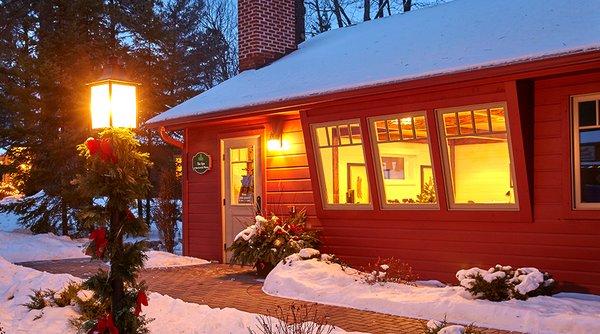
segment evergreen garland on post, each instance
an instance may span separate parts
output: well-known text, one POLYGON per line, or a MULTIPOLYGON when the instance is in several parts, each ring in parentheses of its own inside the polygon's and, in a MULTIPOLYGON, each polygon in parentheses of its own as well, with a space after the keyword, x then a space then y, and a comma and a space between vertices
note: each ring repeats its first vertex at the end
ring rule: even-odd
POLYGON ((144 251, 146 246, 144 241, 124 244, 123 239, 125 235, 134 236, 146 236, 148 227, 144 222, 133 215, 129 208, 135 203, 136 199, 144 196, 150 187, 148 176, 148 170, 151 165, 148 154, 139 151, 139 143, 132 132, 126 129, 115 128, 105 130, 99 133, 98 138, 89 138, 85 143, 78 146, 79 154, 85 158, 86 173, 78 176, 75 182, 81 192, 92 198, 105 198, 105 205, 94 204, 82 210, 80 218, 93 230, 88 251, 92 257, 104 261, 110 261, 110 272, 102 270, 82 284, 84 288, 94 291, 94 295, 100 307, 95 308, 91 314, 86 314, 86 319, 81 319, 83 328, 91 333, 114 333, 118 328, 118 333, 146 333, 146 319, 139 315, 142 305, 147 305, 145 282, 137 283, 136 279, 146 257, 144 251))

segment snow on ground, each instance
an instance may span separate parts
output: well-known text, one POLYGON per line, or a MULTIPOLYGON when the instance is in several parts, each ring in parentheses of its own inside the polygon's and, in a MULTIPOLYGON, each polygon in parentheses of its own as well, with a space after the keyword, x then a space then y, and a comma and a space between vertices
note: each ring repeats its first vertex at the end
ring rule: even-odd
POLYGON ((32 294, 32 290, 47 289, 60 290, 71 281, 80 282, 79 278, 65 274, 51 274, 12 264, 0 256, 0 323, 7 334, 14 333, 75 333, 66 319, 76 316, 76 312, 72 307, 62 308, 49 308, 29 312, 23 304, 29 302, 28 295, 32 294), (43 313, 43 319, 34 320, 43 313))
MULTIPOLYGON (((73 240, 65 236, 57 236, 51 233, 34 235, 22 232, 6 232, 0 231, 0 256, 9 261, 14 263, 21 262, 64 259, 90 257, 84 254, 85 245, 88 239, 77 239, 73 240)), ((208 264, 209 262, 205 260, 191 257, 180 256, 166 252, 158 251, 147 251, 148 260, 145 262, 146 268, 158 268, 208 264)))
MULTIPOLYGON (((43 289, 51 289, 59 291, 71 281, 80 282, 78 278, 64 274, 51 274, 12 264, 0 256, 0 324, 8 334, 17 333, 75 334, 77 330, 69 325, 69 320, 78 316, 74 307, 47 307, 42 310, 29 311, 23 304, 28 302, 32 290, 43 289)), ((143 313, 149 318, 155 319, 149 325, 150 333, 174 333, 215 334, 248 333, 248 327, 256 329, 258 315, 241 311, 231 308, 220 309, 187 302, 156 293, 149 293, 149 306, 143 308, 143 313)), ((333 333, 346 333, 337 328, 333 333)))
POLYGON ((201 259, 192 257, 182 256, 176 255, 171 253, 159 251, 147 251, 146 254, 148 256, 148 260, 145 263, 145 268, 154 268, 173 267, 184 266, 197 265, 201 265, 210 263, 211 262, 201 259))
POLYGON ((589 295, 573 294, 559 294, 552 297, 544 296, 531 298, 526 301, 514 300, 503 302, 494 302, 468 299, 463 297, 464 290, 460 287, 450 287, 412 286, 389 283, 385 285, 367 285, 358 278, 354 269, 346 268, 345 273, 339 265, 313 259, 302 261, 281 262, 266 278, 263 289, 267 294, 289 298, 404 316, 426 319, 443 319, 447 317, 448 322, 465 324, 531 333, 600 333, 600 298, 593 298, 589 295))
POLYGON ((57 236, 50 233, 33 235, 29 233, 17 232, 4 232, 0 231, 0 256, 11 262, 23 262, 30 261, 51 260, 89 257, 82 253, 85 239, 80 239, 72 240, 66 236, 57 236))

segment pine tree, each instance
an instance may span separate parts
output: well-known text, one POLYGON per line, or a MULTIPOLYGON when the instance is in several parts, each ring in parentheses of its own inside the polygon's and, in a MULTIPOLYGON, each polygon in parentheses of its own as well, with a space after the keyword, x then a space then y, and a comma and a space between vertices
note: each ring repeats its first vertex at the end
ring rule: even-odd
POLYGON ((110 261, 110 272, 101 270, 83 284, 84 288, 92 290, 100 305, 94 317, 83 323, 84 329, 89 330, 94 328, 103 334, 106 325, 113 323, 120 333, 146 333, 146 319, 138 314, 142 303, 147 302, 144 282, 138 283, 136 279, 146 257, 144 252, 146 246, 144 241, 124 244, 123 240, 124 236, 145 236, 147 232, 147 225, 132 214, 129 208, 135 204, 137 198, 144 195, 149 189, 148 169, 151 165, 148 154, 139 151, 140 144, 129 129, 106 129, 98 134, 98 138, 89 138, 85 143, 78 146, 80 156, 85 159, 85 173, 78 176, 75 182, 81 192, 92 198, 105 198, 105 205, 91 205, 80 212, 82 219, 94 230, 90 238, 93 240, 88 249, 93 258, 110 261))
POLYGON ((181 216, 181 212, 178 203, 178 195, 180 192, 180 182, 176 176, 174 168, 162 170, 161 174, 160 189, 158 195, 157 206, 154 211, 154 217, 166 251, 172 253, 173 253, 175 244, 175 238, 177 230, 177 223, 181 216))

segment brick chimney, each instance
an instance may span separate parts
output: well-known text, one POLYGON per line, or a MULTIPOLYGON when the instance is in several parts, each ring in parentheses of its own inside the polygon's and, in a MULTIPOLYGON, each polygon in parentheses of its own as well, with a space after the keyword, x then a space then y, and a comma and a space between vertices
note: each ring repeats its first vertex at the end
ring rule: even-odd
POLYGON ((302 0, 238 0, 238 34, 239 56, 239 72, 249 69, 257 69, 270 63, 290 52, 297 49, 297 45, 304 40, 304 5, 302 0))

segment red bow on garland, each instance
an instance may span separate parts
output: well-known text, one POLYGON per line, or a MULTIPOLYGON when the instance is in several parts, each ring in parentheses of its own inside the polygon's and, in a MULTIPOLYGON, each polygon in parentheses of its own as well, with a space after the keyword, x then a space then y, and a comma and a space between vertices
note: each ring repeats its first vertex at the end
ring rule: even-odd
POLYGON ((96 139, 91 137, 86 140, 85 144, 87 148, 92 156, 99 155, 102 160, 106 162, 112 162, 113 164, 117 162, 117 158, 114 154, 112 146, 108 139, 96 139))
POLYGON ((141 312, 142 305, 147 306, 148 306, 148 300, 145 291, 141 290, 139 291, 138 292, 136 302, 136 306, 134 312, 134 313, 138 317, 141 312))
POLYGON ((106 248, 108 242, 106 238, 106 231, 105 229, 101 227, 91 232, 89 239, 93 241, 95 246, 95 253, 98 258, 102 258, 106 248))
POLYGON ((97 334, 95 333, 101 334, 106 333, 104 332, 108 330, 110 334, 119 334, 118 328, 115 326, 112 314, 107 314, 105 317, 98 319, 98 323, 96 325, 88 334, 97 334))

